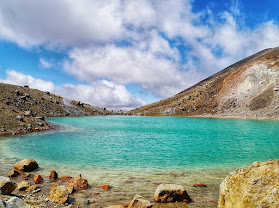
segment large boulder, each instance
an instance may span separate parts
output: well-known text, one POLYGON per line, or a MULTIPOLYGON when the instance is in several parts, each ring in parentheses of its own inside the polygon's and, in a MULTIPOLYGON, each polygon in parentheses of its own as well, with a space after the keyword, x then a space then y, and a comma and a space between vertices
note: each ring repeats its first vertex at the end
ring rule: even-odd
POLYGON ((187 192, 184 188, 183 186, 174 184, 160 184, 156 190, 154 196, 154 201, 157 202, 163 203, 174 202, 178 202, 182 201, 187 203, 191 201, 191 200, 187 192))
POLYGON ((88 181, 85 179, 80 176, 82 175, 80 175, 78 176, 74 178, 73 178, 67 182, 67 187, 72 187, 76 190, 87 189, 88 187, 88 181))
POLYGON ((28 158, 26 159, 25 159, 14 164, 14 169, 19 170, 17 171, 30 172, 35 170, 39 167, 37 162, 35 160, 28 158))
POLYGON ((69 194, 68 190, 66 186, 56 186, 58 187, 54 187, 50 190, 49 197, 50 201, 53 202, 60 203, 64 204, 64 203, 68 202, 69 198, 69 194))
POLYGON ((227 176, 225 180, 221 183, 220 188, 219 199, 218 204, 218 208, 229 208, 252 207, 279 207, 279 160, 272 160, 265 162, 255 162, 250 166, 246 168, 241 168, 234 171, 227 176))
POLYGON ((149 201, 145 199, 141 196, 139 195, 135 195, 133 199, 130 203, 128 207, 129 208, 151 208, 152 206, 152 205, 149 201))
POLYGON ((6 177, 0 176, 0 194, 7 195, 11 194, 11 192, 13 192, 16 188, 16 184, 12 182, 10 178, 6 177))

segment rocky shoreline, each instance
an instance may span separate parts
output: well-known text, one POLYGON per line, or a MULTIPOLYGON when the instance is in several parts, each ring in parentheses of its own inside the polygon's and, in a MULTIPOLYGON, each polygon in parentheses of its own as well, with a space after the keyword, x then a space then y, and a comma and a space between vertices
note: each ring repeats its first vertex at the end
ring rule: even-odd
MULTIPOLYGON (((272 160, 265 162, 256 162, 246 168, 241 168, 234 171, 221 183, 219 201, 211 200, 201 203, 199 198, 193 197, 190 190, 186 191, 183 186, 176 184, 157 184, 154 188, 153 200, 147 200, 143 197, 137 194, 124 204, 118 200, 112 200, 108 203, 104 201, 104 195, 113 195, 117 192, 117 188, 107 184, 101 184, 97 186, 89 183, 86 179, 79 175, 75 177, 67 176, 60 177, 55 171, 50 171, 50 176, 40 175, 35 171, 39 166, 36 161, 29 158, 14 164, 14 169, 10 171, 7 176, 0 176, 0 208, 5 207, 9 208, 10 204, 14 204, 12 208, 33 207, 90 207, 129 208, 138 207, 142 208, 153 207, 163 208, 172 207, 247 207, 278 207, 279 197, 278 183, 279 175, 279 160, 272 160)), ((206 184, 193 184, 192 186, 197 189, 202 193, 208 188, 206 184)))

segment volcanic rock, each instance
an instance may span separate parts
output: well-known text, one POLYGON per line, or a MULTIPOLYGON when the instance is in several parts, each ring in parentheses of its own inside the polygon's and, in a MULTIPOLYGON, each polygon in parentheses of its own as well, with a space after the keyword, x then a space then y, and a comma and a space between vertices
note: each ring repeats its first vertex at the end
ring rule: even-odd
POLYGON ((246 168, 241 168, 234 171, 227 176, 225 180, 221 183, 218 204, 218 208, 229 208, 252 207, 279 207, 279 160, 271 160, 266 162, 255 162, 250 166, 246 168))
POLYGON ((160 184, 156 190, 154 196, 154 201, 157 202, 163 203, 172 202, 178 202, 182 201, 187 203, 191 201, 191 200, 186 190, 181 185, 171 184, 160 184))
POLYGON ((8 195, 16 189, 16 184, 12 182, 10 178, 6 177, 0 176, 0 193, 4 195, 8 195))
POLYGON ((18 161, 15 165, 14 163, 14 168, 19 171, 28 172, 34 171, 34 170, 38 169, 39 166, 38 165, 36 161, 32 159, 28 158, 23 160, 19 162, 18 161))
POLYGON ((20 172, 17 171, 13 169, 14 170, 12 170, 8 173, 7 177, 16 177, 20 175, 20 172))
POLYGON ((35 175, 33 179, 33 180, 35 184, 39 184, 43 182, 43 179, 41 175, 35 175))
POLYGON ((149 201, 145 199, 141 196, 139 195, 135 195, 133 199, 130 203, 128 207, 129 208, 151 208, 152 206, 152 205, 149 201))
POLYGON ((87 189, 88 188, 88 184, 87 180, 82 178, 81 175, 78 176, 72 179, 67 182, 67 187, 72 187, 77 190, 83 189, 87 189))
POLYGON ((49 179, 53 179, 54 180, 58 179, 58 175, 56 171, 53 170, 50 174, 49 179))
POLYGON ((23 191, 30 187, 30 183, 27 181, 22 181, 18 183, 17 184, 17 188, 19 191, 23 191))
POLYGON ((68 190, 66 186, 56 186, 58 187, 53 187, 50 192, 49 197, 49 198, 51 202, 62 203, 62 204, 66 203, 69 199, 69 195, 68 190))

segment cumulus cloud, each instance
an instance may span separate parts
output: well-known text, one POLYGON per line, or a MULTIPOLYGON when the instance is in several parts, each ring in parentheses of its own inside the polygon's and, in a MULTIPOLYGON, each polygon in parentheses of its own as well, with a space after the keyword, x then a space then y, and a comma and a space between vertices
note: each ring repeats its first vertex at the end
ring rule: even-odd
POLYGON ((42 58, 39 59, 39 60, 42 67, 45 68, 51 68, 53 65, 51 62, 46 60, 42 58))
POLYGON ((80 84, 76 85, 68 84, 60 85, 56 85, 52 82, 32 77, 32 76, 21 73, 14 70, 7 70, 5 79, 0 78, 0 82, 18 85, 29 85, 30 88, 38 89, 43 91, 47 91, 63 96, 63 97, 75 100, 79 100, 83 102, 88 103, 92 105, 102 107, 106 107, 110 109, 115 109, 130 110, 148 103, 131 95, 127 90, 125 86, 116 84, 110 81, 104 80, 97 81, 92 83, 92 85, 82 85, 80 84))
POLYGON ((18 85, 24 86, 22 85, 27 85, 31 88, 37 89, 45 91, 49 91, 53 92, 55 90, 55 86, 52 82, 43 80, 41 79, 32 77, 32 76, 21 73, 14 70, 7 70, 6 73, 6 78, 4 79, 0 79, 1 82, 18 85))
POLYGON ((22 1, 10 0, 2 0, 0 8, 0 39, 12 41, 23 47, 43 46, 49 50, 57 49, 66 51, 68 59, 64 61, 64 70, 80 79, 89 82, 91 87, 96 83, 102 83, 104 79, 109 80, 116 85, 122 86, 126 84, 136 83, 146 90, 150 90, 154 95, 163 98, 173 95, 206 77, 260 50, 279 45, 279 25, 272 21, 260 23, 250 30, 246 25, 244 19, 240 16, 245 16, 238 7, 238 1, 232 1, 232 5, 225 10, 214 14, 209 8, 197 13, 193 11, 191 0, 156 1, 140 0, 136 1, 124 0, 93 1, 87 0, 72 1, 64 0, 59 1, 29 0, 22 1))

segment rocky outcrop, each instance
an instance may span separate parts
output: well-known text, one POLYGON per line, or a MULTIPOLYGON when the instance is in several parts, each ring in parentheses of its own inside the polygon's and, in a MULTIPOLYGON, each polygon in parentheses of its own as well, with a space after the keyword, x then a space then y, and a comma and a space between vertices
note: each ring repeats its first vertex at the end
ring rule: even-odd
POLYGON ((0 194, 8 195, 16 189, 16 184, 12 182, 10 178, 6 177, 4 177, 0 176, 0 194))
POLYGON ((6 201, 1 201, 0 199, 0 208, 33 208, 30 206, 21 199, 16 197, 12 197, 11 199, 5 202, 6 201))
POLYGON ((182 201, 188 203, 191 201, 191 200, 187 192, 184 188, 183 186, 174 184, 160 184, 156 190, 154 196, 154 201, 157 202, 163 203, 174 202, 178 202, 182 201))
POLYGON ((78 176, 72 179, 67 182, 67 187, 72 187, 76 190, 78 190, 87 189, 88 187, 88 181, 85 179, 81 177, 81 175, 78 176))
POLYGON ((58 187, 53 187, 50 192, 49 194, 49 198, 51 202, 61 203, 63 204, 67 202, 68 202, 69 198, 69 195, 68 190, 66 186, 56 186, 58 187))
POLYGON ((152 206, 152 205, 149 201, 145 199, 141 196, 139 195, 135 195, 133 199, 130 203, 128 207, 129 208, 151 208, 152 206))
POLYGON ((60 96, 30 88, 2 83, 0 83, 0 135, 20 134, 34 131, 47 130, 53 128, 44 119, 44 117, 54 117, 77 116, 87 116, 108 115, 123 114, 123 112, 118 112, 106 110, 105 108, 101 108, 77 101, 66 99, 60 96))
POLYGON ((14 164, 14 169, 19 170, 17 171, 29 172, 33 171, 39 168, 38 164, 35 160, 28 158, 26 159, 25 159, 14 164))
POLYGON ((228 175, 226 179, 221 183, 220 187, 220 191, 218 204, 218 208, 231 208, 254 207, 279 207, 279 160, 271 160, 273 161, 261 162, 255 162, 250 166, 246 168, 240 168, 228 175))

